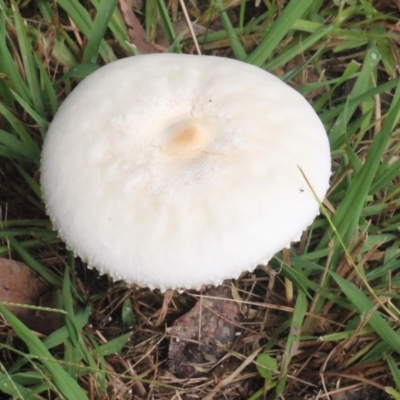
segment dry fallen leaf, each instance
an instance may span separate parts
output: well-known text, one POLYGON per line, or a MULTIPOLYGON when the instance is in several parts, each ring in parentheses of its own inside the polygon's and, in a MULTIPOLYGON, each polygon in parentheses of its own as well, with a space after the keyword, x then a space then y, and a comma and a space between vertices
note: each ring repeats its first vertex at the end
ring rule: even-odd
POLYGON ((136 16, 132 9, 131 3, 127 0, 119 0, 118 6, 128 31, 129 39, 130 43, 134 45, 141 54, 149 54, 157 52, 155 48, 146 42, 146 33, 139 20, 136 16))
MULTIPOLYGON (((15 303, 23 305, 49 307, 54 307, 54 302, 52 298, 51 289, 39 274, 23 263, 11 260, 0 258, 0 302, 15 303)), ((52 312, 44 312, 28 308, 7 305, 6 307, 26 325, 32 330, 45 334, 48 334, 55 330, 59 327, 60 323, 59 315, 52 312)))
POLYGON ((229 344, 233 342, 235 335, 235 328, 238 324, 239 320, 239 306, 232 300, 230 282, 207 291, 190 311, 175 321, 174 326, 167 331, 171 338, 169 348, 169 367, 170 371, 180 378, 189 378, 202 375, 213 367, 218 360, 228 351, 229 344))

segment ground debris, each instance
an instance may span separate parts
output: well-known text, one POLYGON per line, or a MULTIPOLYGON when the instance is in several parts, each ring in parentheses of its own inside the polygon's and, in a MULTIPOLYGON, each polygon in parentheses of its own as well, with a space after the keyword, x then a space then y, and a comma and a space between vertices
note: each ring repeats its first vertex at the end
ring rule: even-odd
POLYGON ((204 293, 194 307, 187 313, 175 321, 174 326, 167 331, 170 337, 169 354, 169 370, 181 379, 201 376, 210 371, 226 352, 233 341, 235 336, 235 328, 238 324, 239 318, 239 306, 232 300, 230 281, 225 281, 223 285, 210 289, 204 293))
POLYGON ((331 394, 332 400, 389 400, 390 396, 385 392, 375 387, 368 385, 364 385, 363 387, 355 390, 350 390, 338 393, 331 394))
POLYGON ((28 308, 21 307, 17 305, 49 307, 54 308, 55 304, 49 287, 39 274, 23 263, 3 258, 0 258, 0 301, 8 303, 17 304, 16 306, 6 305, 6 307, 26 325, 32 330, 45 334, 49 334, 59 328, 60 322, 59 316, 54 313, 44 312, 28 308))

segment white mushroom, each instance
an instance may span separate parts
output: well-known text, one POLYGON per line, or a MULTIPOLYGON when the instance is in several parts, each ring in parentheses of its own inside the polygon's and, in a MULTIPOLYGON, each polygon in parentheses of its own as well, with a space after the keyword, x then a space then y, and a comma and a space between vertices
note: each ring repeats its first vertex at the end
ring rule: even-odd
POLYGON ((117 279, 163 290, 177 288, 198 288, 204 284, 218 284, 268 261, 275 253, 299 239, 302 232, 318 214, 319 205, 299 169, 303 170, 318 197, 322 200, 328 188, 330 173, 329 145, 323 125, 310 105, 301 95, 277 78, 261 69, 238 61, 216 57, 168 54, 128 57, 103 67, 81 82, 61 106, 47 134, 42 155, 42 190, 48 213, 60 236, 74 252, 90 265, 117 279))

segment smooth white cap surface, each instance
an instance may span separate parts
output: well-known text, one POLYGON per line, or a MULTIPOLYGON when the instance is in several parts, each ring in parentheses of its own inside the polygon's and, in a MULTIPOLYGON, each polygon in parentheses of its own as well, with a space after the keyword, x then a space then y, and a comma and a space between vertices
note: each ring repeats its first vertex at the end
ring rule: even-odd
POLYGON ((238 277, 243 270, 252 270, 259 264, 265 263, 277 252, 297 239, 319 212, 319 206, 299 169, 303 170, 321 201, 328 189, 330 173, 330 156, 328 140, 323 126, 313 109, 301 95, 277 78, 261 69, 235 60, 206 56, 155 54, 126 58, 112 63, 100 69, 81 82, 61 106, 46 136, 42 157, 42 190, 48 213, 60 236, 74 252, 91 266, 118 279, 152 288, 198 288, 204 284, 219 284, 225 279, 238 277))

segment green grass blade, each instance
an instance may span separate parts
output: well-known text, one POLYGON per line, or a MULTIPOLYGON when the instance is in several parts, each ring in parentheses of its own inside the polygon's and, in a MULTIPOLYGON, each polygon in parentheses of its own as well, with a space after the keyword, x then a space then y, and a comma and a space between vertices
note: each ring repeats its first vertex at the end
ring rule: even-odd
POLYGON ((369 194, 372 195, 388 186, 389 183, 399 175, 400 167, 400 159, 388 165, 387 165, 385 169, 381 172, 379 176, 375 178, 372 184, 370 189, 369 194))
POLYGON ((0 12, 0 55, 1 53, 0 62, 0 71, 4 73, 8 77, 10 84, 8 85, 21 95, 26 101, 31 102, 30 90, 21 76, 18 69, 15 65, 12 55, 11 55, 6 42, 6 22, 5 13, 0 12))
POLYGON ((47 24, 51 23, 52 19, 52 15, 51 4, 46 0, 36 0, 36 5, 39 7, 41 14, 45 20, 47 24))
POLYGON ((307 309, 307 304, 306 295, 300 291, 297 298, 293 314, 291 326, 289 335, 287 341, 285 351, 283 358, 281 367, 281 371, 277 385, 275 394, 274 399, 278 399, 282 394, 285 388, 288 373, 288 369, 290 362, 296 351, 296 348, 300 340, 301 329, 303 322, 307 309))
MULTIPOLYGON (((370 147, 366 161, 354 178, 351 185, 346 192, 341 202, 332 218, 333 223, 344 242, 347 243, 357 226, 363 208, 372 183, 392 132, 400 117, 400 85, 396 92, 395 99, 383 126, 381 130, 372 143, 370 147)), ((322 238, 318 248, 326 247, 331 236, 331 232, 329 229, 322 238)), ((338 259, 340 255, 339 251, 340 243, 336 240, 334 246, 335 251, 334 260, 338 259)))
POLYGON ((37 145, 29 133, 25 130, 24 126, 0 101, 0 113, 8 122, 11 126, 14 132, 18 135, 22 142, 29 146, 32 149, 36 149, 33 151, 40 153, 40 151, 37 145))
POLYGON ((24 341, 31 354, 39 358, 42 363, 46 368, 58 390, 68 399, 81 400, 88 400, 87 396, 77 383, 60 365, 39 339, 35 336, 33 332, 29 329, 10 312, 5 307, 0 304, 0 310, 19 338, 24 341))
POLYGON ((0 142, 6 149, 5 156, 9 151, 13 155, 20 159, 27 161, 34 162, 39 165, 40 159, 40 153, 36 147, 32 147, 29 145, 20 141, 17 137, 5 131, 0 130, 0 142))
POLYGON ((83 57, 83 63, 95 63, 96 61, 100 44, 112 15, 117 5, 118 0, 102 0, 100 4, 88 38, 88 41, 84 50, 83 57))
POLYGON ((246 59, 247 55, 236 33, 228 16, 221 3, 221 0, 214 0, 220 15, 221 20, 228 37, 234 54, 237 59, 242 61, 246 59))
MULTIPOLYGON (((82 5, 76 0, 58 0, 58 3, 70 17, 86 37, 88 38, 91 36, 91 32, 93 28, 93 22, 86 8, 82 5)), ((112 50, 103 38, 101 38, 99 48, 99 53, 104 61, 108 63, 115 60, 116 58, 112 50)))
POLYGON ((394 389, 390 387, 385 387, 386 392, 395 400, 400 400, 400 393, 398 392, 394 389))
MULTIPOLYGON (((43 98, 45 110, 46 112, 50 109, 53 115, 55 114, 58 109, 58 105, 57 96, 53 85, 47 72, 44 67, 40 61, 38 56, 35 53, 36 64, 37 64, 40 76, 40 83, 44 90, 43 93, 43 98)), ((42 128, 48 128, 48 123, 46 120, 46 125, 42 126, 42 128)))
POLYGON ((76 350, 80 356, 80 359, 75 358, 76 364, 83 358, 88 364, 92 361, 88 351, 80 334, 77 321, 75 315, 73 300, 71 293, 71 287, 70 274, 68 269, 66 267, 63 282, 62 296, 63 300, 64 308, 67 312, 65 319, 66 325, 69 333, 69 337, 72 344, 73 344, 74 350, 76 350))
POLYGON ((24 169, 19 166, 20 165, 15 164, 17 169, 24 178, 32 190, 40 200, 42 197, 41 189, 40 185, 35 179, 31 177, 31 175, 27 173, 24 169))
POLYGON ((63 82, 67 81, 72 78, 78 78, 83 79, 85 78, 95 71, 100 68, 98 65, 92 64, 80 64, 76 65, 71 69, 55 82, 55 86, 56 86, 63 82))
POLYGON ((34 109, 40 116, 44 117, 44 108, 42 100, 41 93, 37 71, 34 58, 32 53, 30 40, 28 38, 25 26, 21 16, 14 2, 13 1, 14 11, 15 25, 18 37, 22 59, 23 62, 27 80, 34 109))
POLYGON ((77 1, 75 0, 58 0, 58 2, 67 14, 67 15, 71 17, 77 26, 87 37, 90 35, 90 31, 92 27, 92 21, 88 12, 86 8, 77 1))
POLYGON ((32 398, 31 393, 27 389, 22 386, 17 384, 7 371, 3 364, 0 361, 0 369, 4 373, 0 372, 0 392, 13 396, 13 398, 25 399, 32 398))
MULTIPOLYGON (((119 45, 127 53, 125 54, 129 56, 137 54, 137 50, 129 42, 128 32, 124 21, 118 8, 115 8, 112 14, 109 22, 108 27, 114 36, 119 45)), ((100 2, 102 0, 91 0, 91 2, 97 10, 99 8, 100 2)))
POLYGON ((100 355, 104 357, 105 356, 120 352, 127 342, 131 336, 131 332, 129 332, 117 338, 111 340, 106 343, 102 344, 92 351, 92 355, 100 355))
POLYGON ((48 126, 47 120, 43 118, 16 92, 11 89, 10 90, 11 92, 17 101, 25 110, 32 118, 36 123, 40 125, 41 128, 46 129, 48 126))
POLYGON ((157 8, 163 25, 164 31, 167 37, 169 44, 172 45, 175 41, 177 39, 175 31, 169 16, 169 14, 164 1, 163 0, 149 0, 146 5, 146 25, 147 25, 151 22, 147 19, 151 18, 147 16, 152 10, 153 12, 157 8), (154 7, 154 1, 155 1, 157 7, 154 7))
MULTIPOLYGON (((74 302, 71 292, 72 292, 72 288, 69 269, 67 267, 65 271, 63 283, 62 296, 64 308, 67 312, 65 319, 67 329, 69 334, 70 352, 71 360, 73 364, 78 365, 82 359, 92 368, 96 369, 97 365, 87 347, 80 331, 78 322, 75 315, 74 302)), ((98 376, 99 381, 104 380, 104 372, 99 370, 98 376)))
POLYGON ((394 380, 396 384, 397 389, 400 390, 400 371, 395 361, 391 355, 389 354, 384 354, 384 358, 385 358, 388 364, 394 380))
POLYGON ((276 21, 272 25, 269 31, 263 38, 261 42, 257 47, 245 60, 248 63, 261 67, 277 47, 283 38, 293 26, 296 21, 302 18, 314 1, 315 0, 291 0, 289 4, 284 9, 276 21))
POLYGON ((131 331, 135 328, 136 324, 136 320, 134 312, 133 312, 130 299, 125 299, 122 305, 122 311, 121 315, 124 328, 125 331, 131 331))
POLYGON ((272 70, 277 68, 288 62, 297 56, 297 55, 302 54, 313 45, 322 39, 329 35, 333 28, 332 24, 327 26, 321 29, 311 35, 304 40, 299 42, 288 50, 283 52, 282 54, 276 57, 268 63, 266 64, 265 69, 268 70, 272 70))
POLYGON ((350 104, 351 100, 365 92, 370 88, 371 75, 376 69, 381 57, 379 52, 375 44, 371 43, 366 54, 362 69, 348 98, 347 106, 339 116, 329 133, 329 138, 333 149, 339 148, 337 142, 340 136, 346 133, 348 123, 359 105, 360 104, 350 104))
POLYGON ((372 303, 364 293, 357 287, 353 283, 349 282, 331 271, 331 275, 351 303, 357 310, 361 314, 368 317, 368 323, 374 330, 379 337, 393 350, 400 354, 400 341, 398 335, 390 326, 386 321, 376 310, 372 303))
POLYGON ((23 261, 42 276, 46 281, 55 286, 59 285, 61 281, 59 277, 47 268, 40 263, 26 251, 14 237, 10 236, 7 239, 12 249, 13 249, 19 254, 23 261))
MULTIPOLYGON (((391 90, 399 85, 400 81, 400 78, 396 78, 392 80, 382 84, 377 87, 370 89, 357 97, 346 102, 341 104, 335 108, 330 108, 324 111, 320 116, 323 122, 327 123, 331 120, 336 117, 344 111, 347 107, 351 107, 354 105, 359 105, 363 101, 372 97, 376 95, 384 93, 391 90)), ((337 140, 341 146, 345 141, 345 139, 342 139, 342 142, 339 142, 340 139, 337 140)), ((345 135, 340 135, 342 137, 345 135)))
MULTIPOLYGON (((63 326, 43 340, 43 342, 47 349, 50 349, 60 345, 68 339, 69 333, 67 327, 63 326)), ((83 328, 88 322, 91 312, 90 306, 82 310, 76 312, 75 317, 76 328, 79 330, 83 328)))

